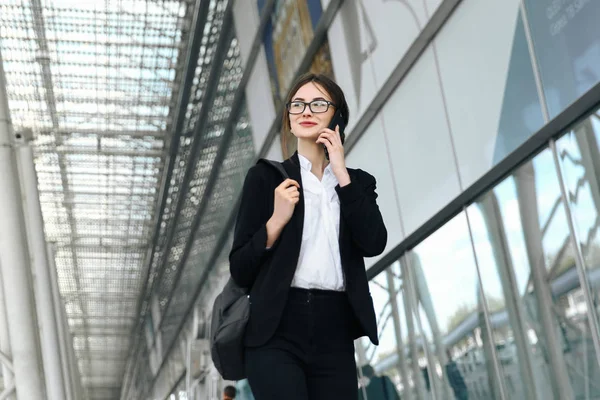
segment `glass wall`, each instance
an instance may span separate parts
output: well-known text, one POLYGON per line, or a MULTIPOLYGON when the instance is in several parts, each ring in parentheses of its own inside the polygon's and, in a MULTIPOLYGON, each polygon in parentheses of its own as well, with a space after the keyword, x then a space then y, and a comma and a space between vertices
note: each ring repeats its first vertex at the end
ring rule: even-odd
POLYGON ((531 36, 534 46, 545 96, 551 119, 600 81, 600 26, 596 17, 600 14, 600 2, 593 0, 524 0, 531 32, 531 36))
POLYGON ((600 399, 600 371, 598 353, 598 304, 600 273, 600 240, 597 235, 600 224, 600 148, 600 114, 596 111, 555 142, 556 156, 553 151, 554 142, 477 199, 465 209, 371 280, 370 287, 378 317, 380 345, 375 348, 365 337, 356 342, 360 399, 380 400, 383 392, 375 390, 385 382, 392 387, 387 398, 395 392, 403 399, 600 399))
MULTIPOLYGON (((377 348, 364 338, 356 342, 360 399, 533 399, 600 398, 599 381, 597 299, 600 282, 600 254, 597 233, 600 222, 600 152, 597 135, 600 130, 600 114, 594 114, 556 142, 558 161, 554 149, 546 148, 476 200, 372 280, 370 286, 378 319, 380 344, 377 348)), ((541 108, 547 107, 551 119, 600 81, 596 14, 600 3, 592 1, 512 0, 491 4, 469 0, 459 5, 395 91, 348 157, 349 165, 360 165, 378 177, 379 202, 390 232, 388 251, 420 227, 438 210, 512 153, 547 122, 541 108), (373 156, 373 148, 390 159, 387 163, 373 156), (435 136, 442 145, 433 149, 427 140, 435 136)), ((366 9, 360 1, 343 3, 311 68, 334 75, 346 92, 351 111, 350 131, 435 10, 436 0, 427 0, 422 7, 377 0, 366 9), (408 22, 404 24, 371 24, 384 19, 408 22), (389 29, 398 29, 407 35, 394 35, 389 35, 389 29)), ((249 98, 268 98, 269 110, 278 106, 296 72, 327 2, 309 1, 302 4, 278 2, 263 36, 263 48, 249 84, 249 98), (293 36, 282 18, 291 9, 300 33, 293 36)), ((263 102, 250 102, 248 112, 256 131, 267 133, 273 119, 263 102)), ((246 381, 238 383, 243 398, 252 398, 246 381)), ((277 138, 269 155, 279 154, 277 138)), ((254 25, 243 42, 249 47, 254 25)), ((258 12, 266 2, 256 1, 258 12)))

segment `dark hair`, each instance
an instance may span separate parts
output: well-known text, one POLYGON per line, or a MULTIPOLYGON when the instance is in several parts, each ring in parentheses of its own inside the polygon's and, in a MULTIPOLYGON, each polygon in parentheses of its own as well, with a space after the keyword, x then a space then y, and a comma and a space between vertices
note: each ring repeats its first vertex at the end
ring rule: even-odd
POLYGON ((365 364, 367 365, 362 366, 362 372, 363 376, 370 378, 372 378, 375 374, 375 372, 373 368, 370 364, 365 364))
POLYGON ((285 158, 290 157, 287 153, 288 147, 288 140, 291 136, 291 130, 289 114, 287 108, 287 104, 291 102, 292 98, 300 88, 306 84, 311 82, 320 86, 328 93, 336 107, 341 113, 345 125, 347 125, 349 118, 349 108, 342 89, 330 78, 323 74, 307 73, 298 78, 291 87, 285 100, 282 122, 282 126, 281 143, 285 158))
POLYGON ((233 386, 226 386, 224 389, 224 395, 231 398, 235 398, 237 393, 237 391, 235 387, 233 386))

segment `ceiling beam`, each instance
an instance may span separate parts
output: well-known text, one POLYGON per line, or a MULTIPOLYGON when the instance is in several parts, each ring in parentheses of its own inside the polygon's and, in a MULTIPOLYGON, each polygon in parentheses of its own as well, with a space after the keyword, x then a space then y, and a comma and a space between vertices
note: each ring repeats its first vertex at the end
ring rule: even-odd
MULTIPOLYGON (((146 275, 143 281, 136 313, 141 328, 142 315, 147 309, 151 291, 150 282, 151 274, 155 273, 152 269, 152 263, 154 256, 154 250, 158 242, 166 204, 169 195, 168 190, 179 149, 180 140, 182 136, 193 83, 196 75, 202 41, 209 11, 210 1, 197 0, 189 2, 186 12, 186 16, 191 15, 192 19, 187 44, 187 51, 183 58, 177 61, 183 61, 181 89, 177 96, 173 114, 174 118, 165 147, 170 149, 165 161, 168 167, 163 170, 159 200, 156 208, 154 224, 155 226, 152 241, 145 264, 146 275)), ((140 346, 136 344, 130 348, 128 356, 129 363, 127 368, 128 372, 135 368, 136 362, 135 358, 140 346)), ((132 379, 128 375, 123 393, 127 395, 132 379)), ((131 335, 133 341, 138 333, 138 326, 133 326, 131 335)))

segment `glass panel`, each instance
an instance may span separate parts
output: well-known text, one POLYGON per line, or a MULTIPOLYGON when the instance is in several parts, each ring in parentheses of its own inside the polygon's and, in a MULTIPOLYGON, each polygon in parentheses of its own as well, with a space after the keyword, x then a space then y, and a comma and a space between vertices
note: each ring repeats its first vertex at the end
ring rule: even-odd
MULTIPOLYGON (((485 2, 473 0, 461 2, 435 39, 436 60, 444 97, 444 107, 447 112, 458 164, 462 187, 468 187, 523 143, 544 124, 523 22, 520 13, 520 0, 485 2)), ((432 134, 425 130, 419 136, 432 134)))
MULTIPOLYGON (((531 399, 594 398, 600 394, 593 384, 600 378, 587 320, 587 311, 580 287, 557 175, 551 151, 546 149, 483 197, 468 209, 484 292, 491 312, 492 333, 500 364, 507 396, 512 399, 531 399)), ((574 145, 567 152, 561 151, 563 160, 573 160, 581 158, 574 145)), ((581 163, 574 162, 577 170, 581 163)), ((587 214, 588 221, 595 219, 587 214)), ((580 169, 576 176, 582 176, 580 169)))
MULTIPOLYGON (((600 238, 597 233, 600 225, 600 154, 598 141, 600 133, 600 117, 597 111, 573 128, 569 133, 557 141, 556 145, 569 201, 578 242, 584 261, 587 281, 592 297, 592 302, 596 305, 595 314, 592 318, 598 318, 600 294, 600 238)), ((575 326, 587 340, 585 344, 588 348, 585 354, 589 354, 586 361, 578 366, 586 371, 584 375, 590 378, 588 382, 582 382, 590 393, 600 396, 600 384, 596 384, 600 376, 597 360, 593 357, 592 344, 590 340, 588 307, 578 283, 574 265, 574 254, 570 252, 568 262, 572 270, 570 277, 565 273, 565 285, 569 277, 569 285, 573 287, 572 295, 564 299, 563 307, 565 314, 569 316, 575 326)))
POLYGON ((534 43, 544 90, 551 118, 555 116, 570 104, 600 81, 600 24, 598 24, 598 15, 600 15, 600 2, 593 0, 525 0, 532 37, 534 43))
MULTIPOLYGON (((454 152, 447 150, 452 148, 453 139, 450 135, 441 88, 439 83, 435 52, 431 45, 422 55, 405 78, 386 103, 381 111, 383 123, 374 121, 359 142, 361 146, 352 150, 348 159, 361 158, 359 165, 366 167, 378 178, 378 192, 389 192, 395 211, 399 206, 402 217, 402 227, 407 235, 413 232, 460 193, 459 178, 455 162, 454 152), (389 184, 382 182, 382 176, 389 175, 390 168, 394 170, 389 184), (382 144, 374 143, 380 135, 382 144), (440 144, 434 149, 430 143, 440 144), (394 133, 385 135, 385 131, 394 133), (387 147, 389 151, 380 151, 387 147), (372 154, 381 154, 374 158, 372 154), (358 158, 356 153, 362 153, 358 158), (368 140, 369 144, 362 144, 368 140)), ((391 242, 400 241, 402 236, 389 236, 391 242)), ((475 129, 479 138, 483 136, 484 129, 475 129)), ((396 222, 397 218, 385 218, 387 224, 396 222)), ((485 167, 478 172, 482 173, 490 167, 488 162, 485 167)), ((454 138, 454 143, 458 143, 461 138, 454 138)), ((469 131, 464 129, 460 131, 466 135, 469 131)), ((496 136, 494 131, 489 134, 496 136)))
POLYGON ((452 399, 499 399, 497 392, 492 389, 498 385, 494 382, 493 351, 486 333, 482 303, 479 293, 479 283, 465 214, 461 213, 429 237, 408 254, 406 261, 414 284, 412 297, 418 305, 419 317, 426 344, 426 355, 428 359, 427 382, 427 391, 434 390, 437 398, 452 399))
MULTIPOLYGON (((277 107, 285 97, 292 83, 308 47, 314 36, 314 31, 323 12, 320 1, 279 1, 274 8, 270 19, 265 28, 263 40, 271 81, 274 101, 277 107)), ((326 39, 317 52, 309 69, 313 72, 318 72, 332 75, 331 57, 326 39)), ((257 0, 257 6, 260 13, 265 4, 265 0, 257 0)))
POLYGON ((468 209, 477 259, 481 275, 483 289, 490 313, 492 335, 498 357, 506 395, 509 399, 552 399, 549 369, 542 356, 542 352, 536 346, 536 332, 529 322, 532 310, 535 306, 531 273, 523 240, 523 230, 519 221, 519 210, 516 198, 514 179, 509 178, 492 191, 487 193, 468 209))
POLYGON ((411 354, 409 347, 409 336, 414 337, 414 322, 411 326, 412 336, 409 332, 406 321, 406 309, 403 298, 403 289, 404 283, 399 263, 394 263, 390 268, 380 274, 370 282, 370 289, 378 319, 379 346, 373 346, 367 338, 360 339, 357 344, 357 357, 359 380, 359 399, 379 399, 384 390, 387 394, 389 399, 410 398, 407 392, 415 393, 415 371, 420 375, 419 359, 417 355, 417 367, 413 368, 411 354))

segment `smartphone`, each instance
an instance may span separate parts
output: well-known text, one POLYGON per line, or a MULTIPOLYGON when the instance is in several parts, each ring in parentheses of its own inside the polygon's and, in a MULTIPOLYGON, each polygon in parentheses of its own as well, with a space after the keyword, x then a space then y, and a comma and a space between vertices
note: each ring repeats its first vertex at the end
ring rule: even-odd
MULTIPOLYGON (((345 140, 345 125, 343 117, 340 110, 336 110, 328 127, 328 128, 335 131, 337 125, 339 127, 340 136, 342 145, 343 145, 345 140)), ((329 160, 328 150, 324 144, 323 146, 324 150, 326 159, 329 160)))

